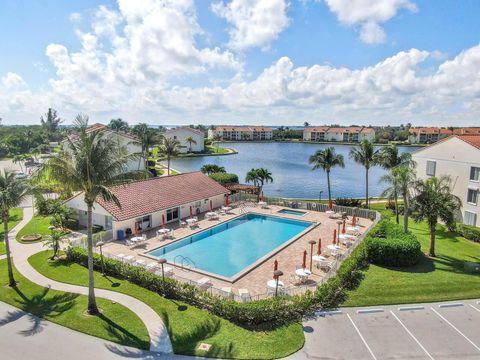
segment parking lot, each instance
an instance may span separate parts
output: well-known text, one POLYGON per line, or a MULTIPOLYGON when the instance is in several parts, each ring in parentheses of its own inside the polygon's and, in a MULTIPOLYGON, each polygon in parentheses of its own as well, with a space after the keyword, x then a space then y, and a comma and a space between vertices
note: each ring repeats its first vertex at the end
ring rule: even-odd
POLYGON ((352 359, 365 360, 396 359, 480 359, 480 300, 412 305, 384 306, 368 308, 347 308, 336 311, 319 313, 317 317, 304 324, 306 343, 302 350, 289 358, 294 359, 352 359))

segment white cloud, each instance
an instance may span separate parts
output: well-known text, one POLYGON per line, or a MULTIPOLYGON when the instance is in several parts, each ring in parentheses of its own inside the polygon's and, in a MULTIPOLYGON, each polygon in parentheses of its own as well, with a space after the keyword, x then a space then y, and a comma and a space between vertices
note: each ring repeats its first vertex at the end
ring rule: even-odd
POLYGON ((12 72, 9 72, 1 79, 4 86, 8 89, 16 89, 24 87, 26 84, 25 82, 21 76, 17 74, 12 72))
POLYGON ((287 15, 288 4, 286 0, 233 0, 227 4, 222 1, 218 1, 211 6, 212 11, 219 16, 225 19, 231 26, 229 30, 230 37, 229 46, 234 49, 239 50, 243 50, 254 47, 267 47, 273 40, 277 39, 278 35, 289 25, 289 19, 287 15))
POLYGON ((360 39, 364 42, 370 44, 376 44, 384 42, 386 38, 386 34, 379 24, 386 22, 395 17, 400 10, 406 9, 412 12, 418 11, 416 4, 409 0, 324 0, 329 8, 337 17, 340 22, 348 26, 360 27, 360 39))
POLYGON ((78 22, 82 21, 83 18, 81 14, 77 12, 73 12, 75 13, 71 13, 69 17, 69 20, 74 23, 78 23, 78 22))
POLYGON ((405 123, 443 125, 477 124, 480 113, 480 45, 474 46, 449 59, 440 57, 438 51, 431 52, 414 49, 399 52, 370 66, 357 69, 321 64, 298 66, 289 57, 281 57, 255 77, 245 75, 241 64, 234 54, 225 49, 199 46, 194 39, 204 33, 197 21, 194 5, 190 0, 176 1, 147 0, 140 2, 120 0, 118 11, 99 6, 88 32, 79 32, 81 44, 79 51, 73 51, 60 43, 47 45, 46 53, 56 72, 50 80, 50 88, 37 91, 30 90, 18 74, 10 73, 1 78, 0 95, 0 112, 6 123, 13 119, 37 119, 43 109, 53 106, 67 119, 79 112, 86 112, 96 121, 107 121, 115 115, 133 123, 143 121, 157 124, 176 123, 254 123, 289 124, 307 121, 311 123, 339 123, 394 124, 405 123))

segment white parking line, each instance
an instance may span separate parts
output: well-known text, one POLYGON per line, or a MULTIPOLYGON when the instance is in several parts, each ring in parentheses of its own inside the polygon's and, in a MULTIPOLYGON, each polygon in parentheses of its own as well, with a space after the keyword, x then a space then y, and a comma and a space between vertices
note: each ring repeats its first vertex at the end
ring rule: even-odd
POLYGON ((347 312, 347 316, 358 334, 364 344, 372 357, 374 360, 378 360, 377 359, 373 352, 364 338, 349 314, 347 312))
POLYGON ((455 330, 461 335, 470 343, 480 352, 480 347, 478 346, 471 340, 465 335, 457 328, 450 322, 433 308, 431 306, 431 310, 435 313, 455 330))
POLYGON ((393 311, 390 311, 390 312, 400 324, 413 339, 420 347, 431 360, 435 360, 432 356, 425 348, 420 342, 410 331, 404 324, 396 315, 393 311))
POLYGON ((471 307, 477 311, 480 312, 480 309, 479 309, 473 305, 471 303, 470 305, 471 307))

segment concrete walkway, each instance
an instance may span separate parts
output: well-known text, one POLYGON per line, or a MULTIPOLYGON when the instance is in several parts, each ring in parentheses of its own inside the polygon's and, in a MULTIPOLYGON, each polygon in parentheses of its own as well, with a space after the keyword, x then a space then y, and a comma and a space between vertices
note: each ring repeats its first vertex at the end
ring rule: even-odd
MULTIPOLYGON (((73 293, 88 295, 88 288, 86 287, 67 284, 55 281, 45 277, 36 271, 28 262, 28 258, 34 254, 45 249, 42 243, 26 244, 21 244, 15 240, 16 235, 20 229, 24 227, 33 216, 33 209, 29 207, 24 209, 24 214, 23 219, 9 234, 10 245, 14 263, 17 270, 25 277, 31 281, 45 287, 50 287, 53 289, 73 293)), ((116 302, 126 307, 132 311, 144 322, 150 337, 150 351, 159 353, 172 354, 173 350, 168 334, 167 330, 162 320, 157 313, 144 303, 130 296, 121 293, 100 289, 95 289, 96 296, 116 302)))

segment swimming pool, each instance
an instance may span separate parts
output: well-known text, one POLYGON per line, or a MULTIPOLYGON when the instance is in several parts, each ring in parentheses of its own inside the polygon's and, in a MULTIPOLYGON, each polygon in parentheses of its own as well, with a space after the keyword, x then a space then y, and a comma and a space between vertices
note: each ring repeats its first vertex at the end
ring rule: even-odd
POLYGON ((283 210, 279 210, 278 213, 285 214, 293 215, 298 216, 303 216, 307 213, 304 211, 288 209, 281 209, 283 210))
POLYGON ((181 257, 188 257, 194 264, 195 269, 232 281, 254 266, 269 255, 275 250, 295 239, 301 234, 315 224, 311 222, 290 219, 253 213, 249 213, 238 217, 231 220, 146 253, 150 257, 165 258, 172 263, 181 263, 181 257))

